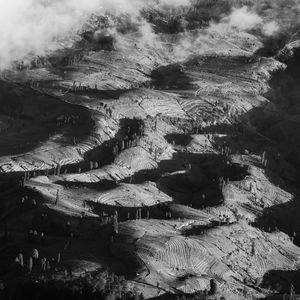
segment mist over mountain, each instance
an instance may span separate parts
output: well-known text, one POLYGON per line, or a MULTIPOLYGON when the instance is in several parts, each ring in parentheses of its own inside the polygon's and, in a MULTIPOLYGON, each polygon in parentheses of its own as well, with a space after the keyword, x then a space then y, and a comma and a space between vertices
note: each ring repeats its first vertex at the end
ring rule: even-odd
MULTIPOLYGON (((0 64, 2 68, 10 65, 13 61, 23 59, 29 56, 42 55, 63 47, 69 43, 90 19, 92 15, 109 15, 119 19, 123 19, 138 26, 143 36, 149 40, 151 31, 155 32, 160 31, 175 33, 179 31, 185 31, 202 28, 213 24, 215 31, 219 28, 223 30, 235 29, 245 31, 254 30, 260 27, 259 33, 265 36, 278 36, 282 31, 286 33, 291 32, 289 28, 298 28, 299 20, 295 18, 299 12, 299 0, 292 0, 275 3, 271 1, 239 1, 225 0, 217 1, 191 0, 179 0, 175 1, 167 0, 134 0, 130 1, 120 0, 105 1, 101 0, 57 0, 53 1, 39 0, 31 0, 25 1, 19 0, 9 1, 1 0, 0 25, 0 39, 1 43, 0 54, 0 64), (166 16, 167 21, 161 21, 166 16)), ((116 20, 108 24, 113 27, 116 20)))

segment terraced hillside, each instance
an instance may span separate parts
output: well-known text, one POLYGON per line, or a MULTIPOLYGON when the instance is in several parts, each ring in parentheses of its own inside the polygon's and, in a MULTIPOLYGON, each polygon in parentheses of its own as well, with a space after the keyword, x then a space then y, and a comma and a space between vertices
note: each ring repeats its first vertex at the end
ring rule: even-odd
POLYGON ((221 33, 211 28, 192 31, 187 39, 197 35, 183 57, 177 42, 184 35, 157 34, 156 44, 142 43, 135 34, 124 34, 115 46, 87 51, 83 48, 62 50, 48 56, 34 66, 7 70, 1 74, 0 119, 0 213, 2 240, 0 248, 0 279, 7 291, 15 286, 16 279, 50 277, 72 280, 96 271, 106 269, 125 277, 127 284, 148 299, 165 295, 200 294, 212 299, 258 299, 289 291, 292 282, 300 293, 297 281, 300 265, 298 182, 299 146, 297 141, 298 131, 299 50, 276 57, 267 57, 258 54, 263 45, 255 35, 233 31, 221 33), (34 261, 30 271, 18 270, 15 258, 21 253, 27 262, 34 248, 50 262, 46 272, 41 272, 39 260, 34 261))

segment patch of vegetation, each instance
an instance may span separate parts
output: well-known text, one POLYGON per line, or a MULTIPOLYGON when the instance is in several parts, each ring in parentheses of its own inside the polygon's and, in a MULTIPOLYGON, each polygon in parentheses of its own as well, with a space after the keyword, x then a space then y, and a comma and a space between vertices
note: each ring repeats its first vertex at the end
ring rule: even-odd
POLYGON ((66 280, 60 279, 62 280, 55 279, 43 280, 30 278, 18 285, 18 288, 11 288, 7 290, 5 288, 0 291, 0 298, 4 300, 9 299, 16 300, 35 299, 54 300, 52 299, 61 300, 83 300, 87 299, 108 300, 122 299, 131 300, 137 300, 144 299, 143 295, 134 290, 132 290, 128 287, 124 277, 120 277, 105 271, 106 272, 100 272, 91 273, 83 277, 78 278, 74 280, 70 279, 66 280))
POLYGON ((167 6, 158 9, 144 10, 142 14, 145 19, 150 23, 153 24, 156 32, 174 34, 188 30, 190 30, 207 27, 212 21, 217 22, 226 15, 230 13, 232 7, 239 7, 245 5, 252 5, 254 1, 248 0, 192 0, 190 7, 181 6, 177 7, 167 6))

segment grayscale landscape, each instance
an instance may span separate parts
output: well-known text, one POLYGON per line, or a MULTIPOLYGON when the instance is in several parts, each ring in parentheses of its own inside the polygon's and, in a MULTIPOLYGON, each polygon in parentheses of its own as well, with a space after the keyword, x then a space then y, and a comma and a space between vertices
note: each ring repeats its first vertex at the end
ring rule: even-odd
POLYGON ((57 299, 79 300, 154 299, 196 300, 295 299, 300 296, 300 8, 299 0, 22 0, 1 1, 0 22, 0 299, 57 299))

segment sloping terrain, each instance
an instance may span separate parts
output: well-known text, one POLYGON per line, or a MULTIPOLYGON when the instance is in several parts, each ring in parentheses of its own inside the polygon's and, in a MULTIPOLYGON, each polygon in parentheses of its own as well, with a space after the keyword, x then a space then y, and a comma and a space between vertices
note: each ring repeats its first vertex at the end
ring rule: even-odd
MULTIPOLYGON (((298 138, 299 50, 284 56, 268 57, 257 55, 258 51, 263 45, 255 35, 233 31, 221 33, 212 28, 195 30, 185 36, 193 45, 183 52, 184 42, 183 34, 173 35, 161 33, 154 44, 143 43, 133 34, 124 35, 112 49, 100 49, 72 54, 69 49, 55 53, 34 68, 4 71, 0 84, 0 171, 1 185, 0 204, 3 238, 0 248, 0 278, 9 288, 15 279, 15 257, 22 253, 27 262, 34 248, 38 248, 41 257, 46 257, 52 263, 47 275, 64 276, 64 270, 71 270, 72 276, 77 277, 91 271, 106 268, 119 275, 124 275, 130 285, 150 299, 168 293, 174 294, 213 293, 212 299, 255 299, 267 297, 277 292, 288 292, 292 282, 298 290, 295 282, 300 266, 299 222, 297 216, 299 209, 297 185, 298 181, 299 147, 298 138), (55 259, 59 253, 62 258, 56 265, 55 259), (276 272, 282 272, 279 285, 276 272), (32 241, 30 230, 37 233, 32 241)), ((39 278, 41 271, 36 261, 32 272, 39 278)))

